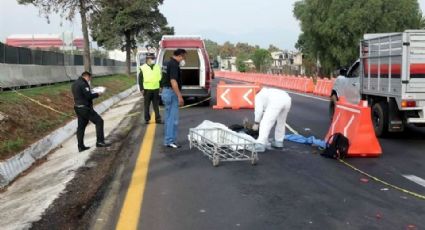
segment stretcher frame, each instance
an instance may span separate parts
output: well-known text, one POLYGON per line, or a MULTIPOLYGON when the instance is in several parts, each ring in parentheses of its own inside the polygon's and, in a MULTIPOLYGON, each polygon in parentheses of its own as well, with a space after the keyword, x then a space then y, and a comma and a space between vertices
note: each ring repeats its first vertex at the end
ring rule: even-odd
POLYGON ((205 129, 190 129, 189 134, 190 149, 195 148, 199 149, 200 151, 212 161, 214 167, 218 166, 220 162, 243 161, 250 161, 252 165, 256 165, 259 160, 255 142, 244 137, 236 134, 234 132, 220 128, 207 128, 205 129))

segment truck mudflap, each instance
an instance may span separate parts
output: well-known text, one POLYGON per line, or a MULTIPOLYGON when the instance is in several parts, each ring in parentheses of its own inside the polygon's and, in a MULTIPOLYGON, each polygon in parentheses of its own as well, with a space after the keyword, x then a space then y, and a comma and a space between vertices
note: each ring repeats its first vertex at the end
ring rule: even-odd
POLYGON ((402 113, 399 111, 396 100, 392 98, 389 102, 388 109, 389 115, 388 113, 389 118, 388 131, 391 132, 403 132, 404 130, 404 125, 402 113))

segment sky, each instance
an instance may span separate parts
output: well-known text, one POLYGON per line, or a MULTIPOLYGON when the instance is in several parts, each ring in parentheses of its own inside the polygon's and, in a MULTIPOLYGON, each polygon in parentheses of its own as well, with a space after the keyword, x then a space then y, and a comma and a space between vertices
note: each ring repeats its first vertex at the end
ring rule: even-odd
MULTIPOLYGON (((222 43, 226 41, 237 42, 246 42, 253 45, 256 44, 266 48, 271 44, 283 49, 293 49, 300 32, 299 23, 293 16, 292 10, 295 0, 266 0, 262 1, 254 0, 164 0, 164 4, 161 7, 161 11, 167 18, 170 25, 175 27, 176 34, 189 34, 198 35, 222 43)), ((72 23, 63 19, 58 15, 51 16, 50 25, 45 18, 39 15, 39 10, 31 5, 19 5, 16 0, 0 0, 0 41, 5 41, 6 37, 12 34, 30 34, 34 33, 43 34, 57 34, 66 31, 71 31, 76 36, 82 37, 81 26, 78 13, 76 18, 72 23)), ((419 0, 422 11, 425 11, 425 0, 419 0)))

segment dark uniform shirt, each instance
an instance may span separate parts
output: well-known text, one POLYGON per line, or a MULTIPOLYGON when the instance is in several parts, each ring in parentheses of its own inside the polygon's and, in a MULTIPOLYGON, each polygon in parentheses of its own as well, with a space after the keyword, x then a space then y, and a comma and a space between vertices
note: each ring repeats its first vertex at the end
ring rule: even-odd
POLYGON ((178 62, 173 58, 171 58, 169 62, 166 65, 166 73, 164 77, 163 76, 162 86, 165 87, 172 87, 171 84, 171 79, 177 80, 176 81, 180 90, 182 89, 181 69, 180 68, 179 62, 178 62))
POLYGON ((72 88, 72 92, 74 99, 75 106, 84 106, 93 107, 93 99, 98 97, 100 95, 96 93, 91 93, 90 85, 88 83, 84 78, 80 77, 73 83, 72 88))

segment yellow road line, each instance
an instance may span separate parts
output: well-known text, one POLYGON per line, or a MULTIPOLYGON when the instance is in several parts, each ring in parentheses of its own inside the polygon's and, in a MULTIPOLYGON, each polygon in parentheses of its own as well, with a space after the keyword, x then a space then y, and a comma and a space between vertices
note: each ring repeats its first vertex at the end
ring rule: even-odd
MULTIPOLYGON (((408 194, 415 197, 420 199, 425 200, 425 195, 419 194, 397 186, 389 183, 381 179, 371 175, 359 169, 354 166, 343 160, 339 159, 339 162, 343 164, 353 170, 371 179, 375 180, 375 181, 392 188, 406 194, 408 194)), ((291 130, 294 134, 298 134, 298 132, 292 128, 292 127, 287 124, 286 123, 286 127, 291 130)))
POLYGON ((343 160, 339 159, 339 161, 348 167, 361 174, 380 183, 399 191, 410 195, 420 199, 425 200, 425 195, 419 194, 397 186, 389 183, 380 179, 365 172, 359 169, 354 166, 343 160))
POLYGON ((147 128, 137 159, 136 163, 127 192, 120 214, 118 222, 116 228, 118 230, 130 230, 137 229, 138 224, 142 206, 144 193, 147 181, 147 177, 150 159, 151 157, 153 146, 155 136, 156 124, 149 124, 147 128))

